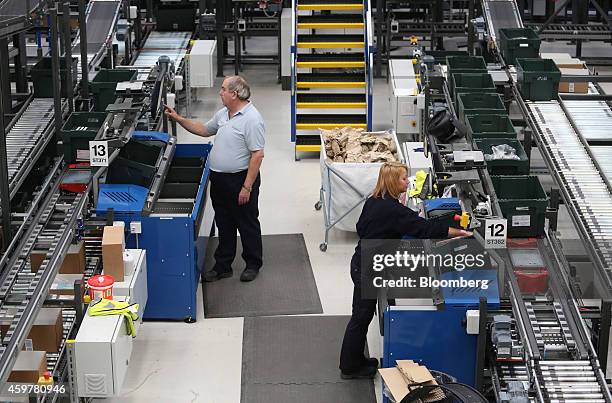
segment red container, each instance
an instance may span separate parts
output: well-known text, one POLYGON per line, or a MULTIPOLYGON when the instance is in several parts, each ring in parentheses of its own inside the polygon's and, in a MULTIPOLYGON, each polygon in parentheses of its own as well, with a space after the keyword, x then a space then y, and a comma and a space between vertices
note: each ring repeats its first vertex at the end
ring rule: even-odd
POLYGON ((109 275, 97 275, 92 277, 87 281, 89 289, 89 294, 92 301, 104 298, 112 300, 112 289, 114 282, 113 276, 109 275))
POLYGON ((548 272, 544 269, 515 269, 514 272, 520 289, 523 294, 544 294, 548 289, 548 272))
POLYGON ((508 238, 507 241, 507 247, 510 248, 525 248, 532 249, 537 248, 537 238, 508 238))

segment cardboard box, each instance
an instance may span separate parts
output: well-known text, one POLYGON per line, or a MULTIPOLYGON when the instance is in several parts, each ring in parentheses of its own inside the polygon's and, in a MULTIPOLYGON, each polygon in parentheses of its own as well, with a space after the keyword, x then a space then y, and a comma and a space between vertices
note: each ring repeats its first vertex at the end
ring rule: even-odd
POLYGON ((559 86, 559 92, 564 93, 573 93, 588 94, 588 82, 573 82, 570 80, 564 80, 564 76, 587 76, 590 74, 588 69, 582 68, 565 67, 559 66, 562 75, 561 80, 559 86))
MULTIPOLYGON (((58 273, 67 274, 77 274, 84 273, 85 269, 85 246, 83 241, 81 241, 76 244, 71 244, 58 273)), ((46 255, 47 251, 33 250, 30 254, 31 271, 34 273, 38 271, 46 255)))
POLYGON ((382 378, 384 383, 391 394, 391 395, 396 402, 400 402, 410 391, 407 383, 399 369, 395 367, 391 368, 382 368, 378 370, 382 378))
MULTIPOLYGON (((396 360, 396 368, 386 368, 378 370, 385 384, 395 401, 400 401, 413 390, 425 385, 430 386, 438 385, 437 383, 427 368, 418 364, 411 360, 396 360)), ((427 397, 421 399, 423 403, 440 401, 446 397, 441 388, 436 388, 431 391, 427 397)))
MULTIPOLYGON (((24 350, 33 350, 49 352, 59 352, 59 349, 63 335, 62 313, 60 308, 42 308, 39 312, 24 345, 24 350)), ((4 338, 10 326, 12 320, 7 318, 0 322, 0 332, 4 338)))
POLYGON ((113 276, 114 280, 118 282, 124 281, 124 270, 123 253, 125 249, 125 245, 124 228, 117 226, 105 226, 103 232, 102 247, 103 269, 104 274, 113 276))
POLYGON ((57 274, 49 290, 49 294, 56 295, 67 295, 74 296, 74 282, 78 280, 84 280, 84 274, 57 274))
POLYGON ((571 55, 567 53, 541 53, 541 58, 544 59, 551 59, 557 64, 571 64, 582 63, 579 59, 571 57, 571 55))
POLYGON ((8 382, 13 382, 33 384, 38 383, 38 379, 47 371, 47 361, 45 352, 41 351, 21 351, 18 355, 12 371, 8 379, 8 382))

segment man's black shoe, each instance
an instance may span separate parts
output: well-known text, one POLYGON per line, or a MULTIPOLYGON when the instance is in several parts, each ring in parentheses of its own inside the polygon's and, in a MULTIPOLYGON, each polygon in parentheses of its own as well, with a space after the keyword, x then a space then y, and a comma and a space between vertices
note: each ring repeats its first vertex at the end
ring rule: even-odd
POLYGON ((375 377, 377 370, 375 367, 366 365, 356 370, 352 371, 341 371, 341 379, 371 379, 375 377))
POLYGON ((378 359, 374 358, 366 358, 365 361, 365 365, 371 367, 377 368, 379 367, 379 363, 378 359))
POLYGON ((245 282, 249 282, 254 280, 257 276, 259 272, 257 270, 251 269, 245 269, 241 275, 240 280, 240 281, 245 282))
POLYGON ((212 271, 205 272, 204 277, 203 275, 204 282, 212 282, 225 278, 232 277, 233 273, 233 271, 232 270, 219 273, 214 270, 210 270, 212 271))

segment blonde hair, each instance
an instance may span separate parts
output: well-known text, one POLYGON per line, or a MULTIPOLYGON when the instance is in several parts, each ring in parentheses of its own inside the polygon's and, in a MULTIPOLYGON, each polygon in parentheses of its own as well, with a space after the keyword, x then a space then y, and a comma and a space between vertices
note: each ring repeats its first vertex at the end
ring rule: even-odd
POLYGON ((389 196, 397 200, 402 192, 399 181, 402 174, 408 172, 406 165, 399 162, 386 162, 381 166, 376 186, 372 194, 373 197, 378 198, 382 198, 389 196))

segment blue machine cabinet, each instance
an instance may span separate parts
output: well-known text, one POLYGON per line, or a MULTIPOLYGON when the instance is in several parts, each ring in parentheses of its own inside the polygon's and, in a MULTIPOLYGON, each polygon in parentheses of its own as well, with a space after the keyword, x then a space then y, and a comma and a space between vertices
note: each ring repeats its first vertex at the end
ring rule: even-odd
POLYGON ((115 220, 124 221, 127 230, 133 221, 141 223, 142 233, 137 236, 128 232, 126 236, 126 247, 133 248, 138 247, 147 251, 148 283, 148 301, 143 319, 181 320, 195 321, 197 312, 196 296, 208 238, 212 224, 212 219, 206 221, 204 213, 209 172, 208 155, 212 146, 208 144, 178 144, 173 158, 199 158, 205 161, 190 211, 174 211, 169 207, 158 212, 154 209, 150 215, 141 214, 148 189, 139 186, 123 184, 105 184, 100 186, 97 214, 103 216, 109 208, 113 208, 115 220), (201 227, 205 236, 199 237, 201 227))
POLYGON ((485 279, 490 281, 488 290, 479 289, 460 289, 442 288, 446 303, 440 308, 430 305, 404 305, 387 307, 384 313, 384 347, 383 367, 394 367, 396 360, 413 360, 426 366, 430 369, 444 372, 458 379, 459 382, 474 386, 475 378, 477 335, 468 335, 465 326, 466 310, 478 309, 479 297, 486 297, 489 309, 499 308, 499 295, 497 271, 479 269, 460 272, 445 273, 441 279, 455 279, 462 275, 465 279, 485 279))

